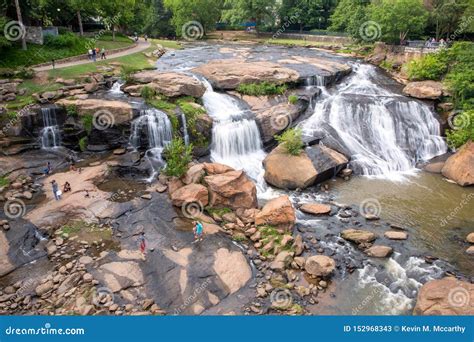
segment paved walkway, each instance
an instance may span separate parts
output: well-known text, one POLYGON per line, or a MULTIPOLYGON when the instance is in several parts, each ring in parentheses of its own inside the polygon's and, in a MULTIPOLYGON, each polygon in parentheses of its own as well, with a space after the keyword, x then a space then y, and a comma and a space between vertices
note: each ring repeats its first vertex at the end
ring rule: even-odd
MULTIPOLYGON (((107 59, 110 59, 128 55, 146 50, 148 48, 151 46, 150 42, 146 42, 141 39, 136 47, 119 52, 110 54, 107 54, 107 59)), ((65 63, 57 64, 55 65, 55 69, 65 68, 67 67, 91 63, 95 63, 87 58, 82 60, 74 61, 65 63)), ((53 69, 51 65, 47 65, 49 66, 45 66, 33 68, 36 72, 43 71, 51 70, 53 69)), ((100 56, 98 56, 97 61, 100 61, 100 56)))

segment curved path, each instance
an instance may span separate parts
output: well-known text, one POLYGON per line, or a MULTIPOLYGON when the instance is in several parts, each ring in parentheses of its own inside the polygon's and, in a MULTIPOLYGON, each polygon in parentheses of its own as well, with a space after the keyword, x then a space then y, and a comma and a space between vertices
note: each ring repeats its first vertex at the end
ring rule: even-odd
MULTIPOLYGON (((150 42, 139 41, 137 46, 126 50, 115 53, 107 54, 107 59, 111 59, 132 54, 135 53, 140 52, 145 50, 151 46, 150 42)), ((59 69, 82 64, 95 63, 87 58, 82 60, 73 61, 54 65, 55 69, 59 69)), ((37 72, 42 71, 52 70, 53 69, 51 65, 44 66, 32 68, 37 72)), ((96 59, 100 62, 100 57, 96 59)))

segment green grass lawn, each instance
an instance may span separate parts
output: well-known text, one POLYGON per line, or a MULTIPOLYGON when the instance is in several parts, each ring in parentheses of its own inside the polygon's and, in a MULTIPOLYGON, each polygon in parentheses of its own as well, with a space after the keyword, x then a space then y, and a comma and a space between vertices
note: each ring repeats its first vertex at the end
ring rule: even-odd
MULTIPOLYGON (((49 62, 53 59, 60 59, 83 54, 87 54, 88 48, 94 42, 95 37, 78 37, 70 46, 64 47, 54 47, 47 44, 42 45, 28 44, 28 48, 27 51, 21 50, 20 46, 16 45, 11 48, 2 51, 1 67, 6 68, 16 68, 22 66, 30 66, 47 62, 49 62)), ((95 46, 99 48, 104 48, 108 50, 126 47, 132 45, 133 41, 127 37, 118 34, 115 41, 112 40, 112 35, 105 34, 101 36, 97 36, 98 40, 95 42, 95 46)))

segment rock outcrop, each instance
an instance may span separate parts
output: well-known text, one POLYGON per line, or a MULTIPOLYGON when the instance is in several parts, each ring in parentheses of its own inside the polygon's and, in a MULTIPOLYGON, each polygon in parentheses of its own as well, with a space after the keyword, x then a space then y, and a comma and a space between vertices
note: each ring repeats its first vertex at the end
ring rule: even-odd
POLYGON ((453 277, 447 277, 437 280, 433 280, 428 282, 422 286, 418 294, 417 301, 414 311, 415 315, 474 315, 474 284, 461 281, 453 277))
POLYGON ((172 205, 180 207, 187 203, 199 203, 202 207, 206 206, 209 202, 208 197, 208 191, 206 187, 200 184, 196 184, 192 183, 193 184, 186 185, 174 191, 171 195, 172 205))
MULTIPOLYGON (((204 183, 207 184, 209 192, 209 203, 212 207, 219 208, 225 208, 223 207, 234 209, 243 208, 248 209, 257 207, 256 186, 246 175, 242 170, 235 170, 204 177, 204 183)), ((206 170, 212 166, 205 166, 206 170)))
POLYGON ((325 215, 330 213, 331 211, 331 206, 329 205, 317 203, 305 203, 299 208, 302 212, 307 213, 313 215, 325 215))
POLYGON ((374 241, 376 239, 376 235, 373 233, 368 231, 353 229, 346 229, 348 230, 344 230, 341 234, 342 238, 349 241, 356 243, 356 244, 367 243, 374 241))
POLYGON ((146 85, 155 90, 155 91, 168 97, 189 96, 197 97, 202 97, 206 89, 202 83, 194 77, 180 73, 172 72, 159 72, 152 70, 147 70, 136 73, 132 75, 132 80, 142 85, 132 85, 123 87, 123 91, 136 95, 139 94, 144 85, 146 85))
POLYGON ((325 146, 317 145, 308 147, 302 152, 298 156, 294 156, 287 153, 284 148, 280 145, 273 150, 265 159, 263 163, 265 169, 265 173, 264 177, 267 182, 276 187, 284 189, 294 189, 298 188, 303 189, 331 178, 334 176, 347 165, 348 159, 340 153, 325 146), (291 165, 291 167, 285 168, 281 165, 291 165))
POLYGON ((297 82, 299 78, 298 72, 275 63, 261 61, 255 62, 248 62, 241 60, 214 60, 191 70, 194 72, 200 74, 207 78, 215 88, 226 90, 236 89, 241 84, 267 82, 281 84, 293 82, 297 82))
POLYGON ((458 184, 462 186, 468 186, 474 184, 474 142, 469 141, 458 150, 455 154, 448 158, 446 162, 441 171, 444 176, 454 181, 458 184))
POLYGON ((280 230, 287 231, 291 231, 295 223, 296 219, 295 212, 288 195, 284 195, 267 202, 259 213, 257 213, 255 221, 256 225, 270 225, 280 230))
POLYGON ((302 113, 306 110, 307 106, 298 105, 298 104, 281 103, 256 112, 256 122, 260 130, 263 143, 267 143, 273 140, 275 135, 280 133, 287 128, 291 127, 292 123, 296 121, 302 113))
POLYGON ((114 100, 92 99, 76 100, 62 99, 55 103, 58 105, 67 107, 70 106, 74 106, 78 115, 94 115, 96 114, 101 117, 108 126, 112 126, 107 123, 109 123, 117 125, 129 122, 133 117, 133 109, 129 102, 114 100))
POLYGON ((307 259, 305 263, 305 271, 313 276, 320 277, 325 277, 331 274, 334 270, 336 265, 335 260, 327 256, 321 255, 315 255, 317 256, 312 256, 307 259))
POLYGON ((429 99, 433 100, 437 99, 442 96, 444 91, 443 86, 441 82, 431 81, 421 81, 419 82, 411 82, 407 84, 403 90, 403 93, 409 96, 421 99, 429 99))

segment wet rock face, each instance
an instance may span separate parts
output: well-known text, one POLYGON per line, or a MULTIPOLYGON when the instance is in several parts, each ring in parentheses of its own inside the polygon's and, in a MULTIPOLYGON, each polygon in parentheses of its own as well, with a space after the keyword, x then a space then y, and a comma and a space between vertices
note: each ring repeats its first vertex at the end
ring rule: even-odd
POLYGON ((197 79, 191 76, 175 72, 159 72, 152 70, 147 70, 136 73, 132 75, 133 82, 134 81, 141 84, 139 85, 125 86, 122 91, 133 94, 139 94, 144 85, 146 85, 159 93, 169 97, 188 96, 192 96, 197 98, 202 97, 206 89, 204 85, 197 79))
POLYGON ((307 259, 305 263, 305 268, 306 272, 313 276, 321 277, 325 277, 331 274, 334 270, 336 265, 335 260, 327 256, 321 255, 315 255, 317 256, 312 256, 307 259))
POLYGON ((445 277, 445 278, 430 281, 423 285, 418 293, 417 302, 413 313, 416 315, 474 315, 474 284, 458 280, 453 277, 445 277))
POLYGON ((468 186, 474 184, 474 142, 470 141, 464 145, 452 156, 448 158, 441 171, 444 176, 454 181, 462 186, 468 186))
POLYGON ((267 82, 282 84, 286 83, 297 82, 299 78, 299 74, 295 71, 275 63, 267 62, 248 62, 240 60, 233 60, 214 60, 208 63, 193 69, 192 72, 200 74, 208 79, 212 83, 213 87, 224 90, 230 90, 235 89, 241 84, 267 82))
POLYGON ((295 212, 288 195, 284 195, 267 202, 260 212, 256 214, 256 218, 255 221, 256 225, 270 225, 284 231, 291 231, 295 223, 296 219, 295 212))

